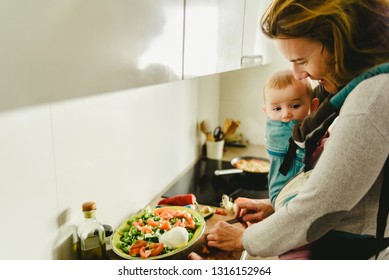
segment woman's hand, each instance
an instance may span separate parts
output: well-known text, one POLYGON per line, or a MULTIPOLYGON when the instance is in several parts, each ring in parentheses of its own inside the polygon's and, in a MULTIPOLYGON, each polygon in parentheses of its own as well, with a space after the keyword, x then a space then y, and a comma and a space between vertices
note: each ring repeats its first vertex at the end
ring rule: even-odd
POLYGON ((221 221, 216 224, 210 231, 206 238, 208 242, 207 241, 207 245, 211 247, 215 247, 225 251, 243 251, 244 249, 241 241, 244 230, 244 228, 238 224, 233 225, 228 223, 221 221))
POLYGON ((236 206, 235 218, 242 217, 243 221, 247 223, 255 223, 261 221, 269 216, 275 212, 271 204, 270 199, 246 199, 241 202, 237 201, 236 206))
MULTIPOLYGON (((206 238, 208 246, 218 248, 227 251, 243 251, 242 237, 245 229, 244 227, 229 224, 223 221, 220 221, 212 228, 206 238)), ((236 207, 235 218, 242 217, 244 222, 247 223, 243 226, 261 221, 275 212, 274 211, 269 199, 250 199, 244 198, 236 201, 236 207)))

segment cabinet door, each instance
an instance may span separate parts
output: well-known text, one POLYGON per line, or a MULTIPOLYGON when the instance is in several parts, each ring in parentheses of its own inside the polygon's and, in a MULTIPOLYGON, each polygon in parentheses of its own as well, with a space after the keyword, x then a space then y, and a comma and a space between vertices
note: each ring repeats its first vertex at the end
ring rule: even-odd
POLYGON ((0 53, 1 66, 0 71, 0 110, 39 103, 131 88, 164 82, 168 82, 182 79, 183 28, 184 22, 184 0, 84 0, 54 1, 50 0, 16 1, 3 1, 0 5, 0 32, 1 36, 0 53))
POLYGON ((185 14, 184 51, 184 77, 186 78, 222 72, 232 70, 239 69, 241 64, 242 42, 244 15, 244 9, 245 1, 241 0, 186 0, 185 14))
POLYGON ((252 66, 267 64, 271 62, 271 46, 270 39, 265 36, 260 29, 260 20, 262 16, 271 2, 271 0, 245 0, 246 2, 245 10, 244 29, 243 41, 242 58, 242 68, 252 66))

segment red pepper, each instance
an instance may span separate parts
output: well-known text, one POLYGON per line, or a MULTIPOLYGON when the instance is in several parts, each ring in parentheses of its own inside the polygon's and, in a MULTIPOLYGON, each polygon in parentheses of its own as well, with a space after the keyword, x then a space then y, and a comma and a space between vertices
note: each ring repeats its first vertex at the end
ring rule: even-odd
POLYGON ((226 209, 218 208, 215 209, 215 214, 226 216, 227 214, 227 213, 226 209))
POLYGON ((158 204, 159 205, 170 205, 183 206, 191 204, 196 204, 196 198, 194 194, 180 194, 167 198, 165 198, 159 201, 158 204))

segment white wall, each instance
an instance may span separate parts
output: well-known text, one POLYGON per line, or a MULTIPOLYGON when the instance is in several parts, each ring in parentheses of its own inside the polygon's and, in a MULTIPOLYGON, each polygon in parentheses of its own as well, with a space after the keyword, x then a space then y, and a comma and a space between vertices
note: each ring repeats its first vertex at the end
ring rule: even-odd
MULTIPOLYGON (((291 68, 290 64, 277 50, 274 45, 271 54, 271 64, 268 64, 220 74, 220 112, 219 119, 222 120, 228 117, 239 120, 241 120, 241 124, 237 132, 241 133, 253 144, 264 144, 264 125, 266 120, 266 116, 262 109, 263 105, 263 97, 262 93, 266 80, 275 72, 281 69, 291 68)), ((272 40, 269 44, 273 45, 272 40)))
POLYGON ((173 180, 197 159, 200 153, 202 137, 198 128, 199 121, 205 118, 218 119, 219 87, 219 75, 206 77, 118 92, 113 92, 84 98, 5 111, 0 111, 0 216, 2 223, 0 234, 0 259, 65 259, 72 258, 71 251, 72 242, 71 233, 75 225, 82 219, 81 205, 84 201, 95 200, 98 208, 98 220, 116 227, 130 214, 141 209, 173 180))

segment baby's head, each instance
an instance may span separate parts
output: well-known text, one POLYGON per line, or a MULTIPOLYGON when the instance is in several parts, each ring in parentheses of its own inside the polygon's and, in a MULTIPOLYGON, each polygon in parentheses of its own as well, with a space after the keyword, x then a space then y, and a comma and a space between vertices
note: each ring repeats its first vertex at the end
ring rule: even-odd
POLYGON ((311 112, 315 111, 318 107, 319 101, 317 98, 313 98, 313 92, 311 84, 307 79, 301 80, 295 80, 292 70, 284 70, 276 73, 269 79, 264 89, 264 105, 263 109, 270 119, 286 122, 294 120, 300 122, 311 112))

